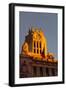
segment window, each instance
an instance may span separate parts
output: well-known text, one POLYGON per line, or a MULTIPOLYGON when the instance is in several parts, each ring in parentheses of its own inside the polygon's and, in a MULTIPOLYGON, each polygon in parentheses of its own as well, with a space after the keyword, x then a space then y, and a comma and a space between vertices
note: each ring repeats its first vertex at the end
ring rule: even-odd
POLYGON ((33 50, 34 48, 34 53, 40 54, 39 53, 41 54, 42 53, 41 46, 41 42, 35 41, 34 40, 34 45, 33 50))
POLYGON ((36 49, 34 49, 34 53, 36 53, 36 49))
POLYGON ((41 41, 40 43, 40 49, 41 47, 41 41))
POLYGON ((36 42, 34 40, 34 48, 36 48, 36 42))
POLYGON ((35 65, 33 68, 33 75, 36 76, 37 74, 37 69, 35 65))
POLYGON ((39 50, 37 48, 37 53, 39 53, 39 50))
POLYGON ((40 67, 40 76, 43 76, 43 69, 44 68, 40 67))
POLYGON ((54 76, 55 75, 55 71, 52 67, 52 75, 54 76))
POLYGON ((37 49, 38 47, 38 41, 37 43, 37 49))
POLYGON ((49 76, 49 70, 50 69, 46 68, 46 76, 49 76))
POLYGON ((36 42, 34 40, 34 53, 36 53, 36 42))
POLYGON ((40 48, 40 50, 40 55, 42 52, 40 48))

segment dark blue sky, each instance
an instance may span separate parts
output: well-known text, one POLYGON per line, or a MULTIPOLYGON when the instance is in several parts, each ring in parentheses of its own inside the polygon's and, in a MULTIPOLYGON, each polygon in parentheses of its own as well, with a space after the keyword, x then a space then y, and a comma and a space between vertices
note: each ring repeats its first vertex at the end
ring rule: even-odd
POLYGON ((58 55, 57 51, 58 53, 57 48, 58 50, 58 30, 57 21, 58 23, 57 19, 58 21, 57 14, 55 13, 43 13, 29 12, 20 12, 19 15, 19 19, 20 31, 19 35, 20 33, 19 38, 19 42, 20 40, 19 45, 20 43, 19 48, 20 50, 19 51, 21 52, 21 48, 23 43, 25 39, 25 37, 27 34, 30 27, 35 27, 42 28, 42 32, 43 31, 45 36, 47 39, 48 48, 48 52, 50 52, 54 53, 55 57, 58 58, 57 53, 58 55))

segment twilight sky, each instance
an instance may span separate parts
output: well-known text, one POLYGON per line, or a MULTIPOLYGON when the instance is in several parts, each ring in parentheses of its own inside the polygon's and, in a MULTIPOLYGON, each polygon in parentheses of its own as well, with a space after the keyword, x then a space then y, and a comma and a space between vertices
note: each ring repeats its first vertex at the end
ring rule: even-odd
POLYGON ((43 31, 45 36, 47 40, 48 53, 49 52, 55 53, 54 54, 56 59, 58 59, 57 53, 58 55, 58 49, 57 51, 58 47, 58 28, 57 24, 58 20, 57 22, 58 18, 56 13, 43 13, 29 12, 20 12, 19 15, 19 26, 20 24, 19 29, 20 27, 19 31, 20 29, 19 35, 20 33, 19 38, 19 52, 21 52, 21 48, 23 43, 25 39, 25 35, 26 36, 28 32, 30 27, 35 27, 42 28, 42 32, 43 31))

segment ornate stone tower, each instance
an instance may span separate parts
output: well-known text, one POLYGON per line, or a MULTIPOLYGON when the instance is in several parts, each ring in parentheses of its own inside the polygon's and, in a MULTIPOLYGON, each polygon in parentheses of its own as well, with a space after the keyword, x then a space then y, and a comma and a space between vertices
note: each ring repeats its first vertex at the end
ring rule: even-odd
POLYGON ((47 43, 44 33, 43 33, 41 28, 34 28, 34 27, 30 29, 27 36, 25 37, 25 41, 22 47, 22 53, 25 54, 35 57, 41 57, 41 54, 44 54, 45 58, 47 55, 47 43))
POLYGON ((49 76, 57 76, 58 74, 58 64, 57 60, 54 59, 54 57, 53 53, 51 53, 47 52, 47 41, 45 37, 44 33, 43 33, 41 28, 34 28, 34 27, 30 29, 29 30, 28 34, 25 38, 25 40, 22 46, 22 48, 20 56, 20 78, 29 77, 39 77, 46 76, 44 77, 49 76))

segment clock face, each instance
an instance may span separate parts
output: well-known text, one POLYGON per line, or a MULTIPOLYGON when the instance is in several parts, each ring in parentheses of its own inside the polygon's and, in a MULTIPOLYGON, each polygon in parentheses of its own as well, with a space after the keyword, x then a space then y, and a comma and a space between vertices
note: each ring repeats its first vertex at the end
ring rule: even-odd
POLYGON ((41 35, 39 34, 38 36, 40 40, 41 36, 41 35))
POLYGON ((34 36, 35 40, 37 38, 37 34, 34 34, 33 38, 34 36))
POLYGON ((36 35, 38 34, 34 34, 33 37, 35 39, 41 40, 39 39, 41 39, 41 35, 40 34, 36 35))

